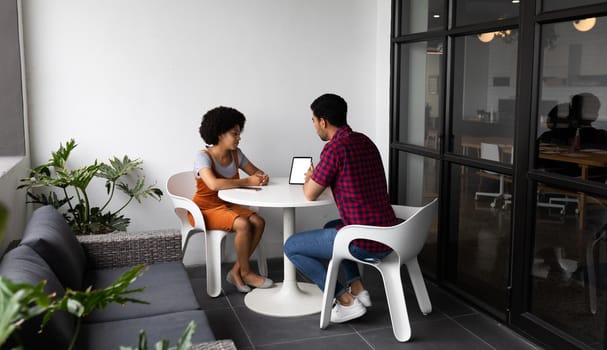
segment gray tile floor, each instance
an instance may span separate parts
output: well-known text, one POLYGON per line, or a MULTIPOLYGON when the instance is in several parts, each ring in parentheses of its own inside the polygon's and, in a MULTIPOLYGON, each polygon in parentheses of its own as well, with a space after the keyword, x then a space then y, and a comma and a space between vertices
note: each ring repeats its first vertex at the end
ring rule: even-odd
MULTIPOLYGON (((244 295, 237 292, 235 288, 224 281, 222 294, 216 298, 210 298, 206 293, 206 283, 204 266, 192 266, 188 268, 192 284, 200 303, 206 313, 213 331, 218 339, 231 338, 239 349, 287 349, 291 350, 306 349, 406 349, 533 349, 539 348, 491 318, 463 303, 431 283, 427 284, 434 312, 425 316, 420 312, 412 290, 405 281, 405 293, 412 330, 412 339, 406 343, 398 343, 393 335, 381 278, 373 268, 364 271, 364 282, 372 297, 373 305, 362 318, 343 324, 332 324, 325 330, 319 329, 319 314, 289 318, 269 317, 251 311, 244 304, 244 295)), ((270 259, 269 264, 269 276, 276 281, 282 280, 282 259, 270 259)), ((224 264, 224 274, 230 266, 224 264)))

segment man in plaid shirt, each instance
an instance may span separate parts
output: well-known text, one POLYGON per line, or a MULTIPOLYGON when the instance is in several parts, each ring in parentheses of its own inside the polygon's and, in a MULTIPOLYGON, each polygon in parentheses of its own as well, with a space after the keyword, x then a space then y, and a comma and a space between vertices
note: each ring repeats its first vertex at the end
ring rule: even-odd
MULTIPOLYGON (((312 119, 317 133, 323 141, 328 141, 321 152, 320 159, 316 167, 311 167, 305 175, 304 194, 308 200, 316 200, 326 187, 331 188, 341 219, 330 222, 322 229, 308 231, 291 236, 285 243, 285 253, 292 263, 323 290, 327 272, 323 260, 331 258, 335 236, 340 228, 346 225, 357 224, 380 226, 392 226, 398 224, 388 196, 386 179, 379 151, 372 141, 365 135, 354 131, 346 124, 347 104, 343 98, 334 94, 324 94, 316 99, 311 106, 313 114, 312 119)), ((371 304, 370 298, 362 283, 357 266, 354 262, 345 260, 342 264, 348 285, 348 290, 338 282, 335 294, 337 302, 331 313, 331 321, 337 323, 345 322, 362 316, 371 304)), ((361 259, 381 259, 391 252, 390 248, 380 243, 367 240, 354 240, 349 248, 353 255, 361 259)))

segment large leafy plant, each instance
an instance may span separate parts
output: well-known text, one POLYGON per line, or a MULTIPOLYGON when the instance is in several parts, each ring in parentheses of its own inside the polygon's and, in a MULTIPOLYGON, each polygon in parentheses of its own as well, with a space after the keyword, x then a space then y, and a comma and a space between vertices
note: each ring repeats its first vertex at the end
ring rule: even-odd
POLYGON ((69 169, 67 163, 70 155, 77 145, 74 139, 70 139, 65 145, 60 144, 59 149, 52 153, 51 159, 46 163, 38 166, 30 171, 30 177, 21 179, 21 184, 17 187, 27 189, 28 202, 43 205, 51 205, 56 208, 67 207, 62 213, 76 234, 87 234, 106 233, 114 231, 125 231, 131 221, 119 213, 135 199, 140 204, 142 199, 149 197, 160 200, 163 194, 159 188, 146 184, 141 167, 142 161, 138 159, 132 160, 126 155, 121 159, 115 157, 109 160, 109 164, 95 160, 93 164, 75 169, 69 169), (105 187, 108 198, 101 206, 92 206, 86 189, 95 177, 105 179, 105 187), (109 205, 115 197, 116 189, 126 194, 127 198, 117 210, 111 212, 109 205))
POLYGON ((42 333, 46 324, 55 312, 64 311, 75 315, 77 320, 76 327, 68 349, 74 348, 79 332, 82 319, 96 309, 102 309, 111 303, 117 303, 124 304, 128 302, 139 303, 148 303, 128 296, 131 294, 143 291, 143 288, 133 289, 127 289, 143 271, 145 265, 137 265, 124 273, 108 287, 98 290, 87 289, 83 291, 76 291, 68 288, 62 298, 56 298, 55 294, 47 295, 44 291, 45 280, 34 286, 27 284, 17 284, 4 277, 0 276, 0 325, 0 345, 4 343, 11 334, 22 324, 30 318, 43 314, 41 329, 42 333))

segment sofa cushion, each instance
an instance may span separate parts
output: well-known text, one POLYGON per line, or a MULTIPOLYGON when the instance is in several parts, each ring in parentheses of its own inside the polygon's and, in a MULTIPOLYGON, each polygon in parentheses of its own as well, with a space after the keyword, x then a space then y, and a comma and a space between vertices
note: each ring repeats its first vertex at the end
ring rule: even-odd
MULTIPOLYGON (((47 281, 44 290, 47 294, 56 293, 58 297, 63 296, 65 292, 60 282, 46 262, 33 250, 27 246, 18 246, 6 254, 0 263, 0 275, 7 278, 15 283, 23 283, 35 285, 43 280, 47 281)), ((21 329, 17 331, 25 349, 67 349, 75 329, 75 317, 65 312, 57 312, 45 326, 43 331, 39 333, 42 315, 31 319, 22 324, 21 329)), ((2 348, 13 348, 12 339, 2 348)))
POLYGON ((84 252, 75 235, 64 218, 56 209, 51 206, 45 206, 35 210, 25 230, 21 244, 29 246, 33 249, 47 262, 61 282, 64 287, 68 287, 74 290, 80 290, 82 286, 82 281, 86 265, 86 258, 84 252))
MULTIPOLYGON (((127 303, 125 305, 111 304, 102 310, 95 310, 86 318, 84 322, 100 322, 132 318, 136 318, 181 311, 198 309, 199 305, 192 289, 186 270, 181 262, 168 262, 149 265, 137 279, 131 284, 129 289, 144 288, 144 292, 128 295, 133 298, 149 302, 151 304, 127 303)), ((130 268, 124 267, 120 268, 91 270, 85 273, 84 288, 91 286, 95 289, 101 289, 106 287, 116 280, 119 276, 130 268)))
POLYGON ((204 312, 200 310, 193 310, 146 317, 129 319, 109 322, 89 323, 83 324, 78 342, 78 349, 96 350, 119 349, 120 346, 131 346, 136 348, 140 329, 146 332, 148 346, 153 349, 153 344, 162 339, 169 340, 170 344, 174 346, 179 338, 183 333, 191 320, 196 321, 196 327, 192 339, 193 344, 214 340, 215 338, 211 330, 204 312))

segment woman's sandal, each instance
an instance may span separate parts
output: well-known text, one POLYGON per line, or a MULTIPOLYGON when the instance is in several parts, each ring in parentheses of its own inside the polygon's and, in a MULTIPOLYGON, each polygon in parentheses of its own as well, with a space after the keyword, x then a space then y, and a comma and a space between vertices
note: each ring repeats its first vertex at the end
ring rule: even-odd
POLYGON ((264 277, 264 280, 262 284, 257 286, 258 285, 249 284, 247 283, 248 285, 253 287, 255 288, 266 289, 272 287, 274 284, 274 282, 270 279, 266 277, 264 277))
POLYGON ((237 285, 235 281, 234 281, 230 272, 228 272, 226 276, 226 281, 236 287, 237 290, 242 293, 247 293, 251 291, 251 289, 248 285, 244 284, 240 285, 237 285))

